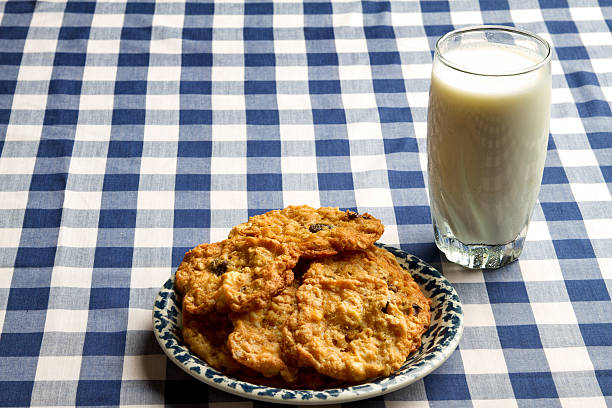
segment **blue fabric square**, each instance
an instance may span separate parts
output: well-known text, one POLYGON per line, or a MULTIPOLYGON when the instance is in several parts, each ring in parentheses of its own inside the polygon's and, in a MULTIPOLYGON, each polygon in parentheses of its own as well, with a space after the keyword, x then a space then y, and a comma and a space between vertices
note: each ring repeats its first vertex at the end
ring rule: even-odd
POLYGON ((115 94, 124 95, 146 95, 147 91, 147 81, 116 81, 115 84, 115 91, 114 89, 115 94))
POLYGON ((594 346, 602 346, 606 347, 612 346, 612 323, 591 323, 589 324, 579 324, 580 331, 584 342, 585 346, 589 347, 594 346))
MULTIPOLYGON (((30 406, 31 399, 34 383, 33 381, 23 381, 0 381, 0 399, 0 406, 5 407, 21 407, 30 406)), ((8 2, 6 6, 8 9, 8 5, 22 2, 8 2)))
POLYGON ((384 25, 377 26, 365 26, 364 29, 365 37, 368 39, 394 39, 395 37, 394 30, 392 26, 384 25))
MULTIPOLYGON (((565 280, 565 283, 569 297, 572 302, 587 301, 609 301, 610 298, 607 287, 602 279, 583 279, 577 280, 574 279, 570 280, 565 280)), ((612 337, 612 332, 610 332, 610 336, 612 337)))
POLYGON ((247 157, 281 157, 281 142, 272 140, 247 140, 247 157))
MULTIPOLYGON (((173 270, 177 268, 179 266, 183 259, 186 253, 187 252, 193 248, 190 247, 173 247, 172 250, 172 266, 173 270)), ((176 218, 175 221, 175 227, 177 227, 176 224, 176 218)))
POLYGON ((104 178, 103 187, 103 191, 138 191, 139 181, 139 174, 109 174, 107 173, 104 178))
POLYGON ((136 210, 130 209, 101 209, 99 217, 99 228, 134 228, 136 224, 136 210))
POLYGON ((600 85, 596 75, 594 73, 585 71, 577 71, 575 72, 569 73, 565 75, 569 87, 574 88, 590 85, 598 86, 600 85))
POLYGON ((152 27, 122 27, 121 38, 123 40, 133 40, 148 41, 151 39, 152 27))
POLYGON ((57 228, 60 226, 61 220, 62 209, 48 209, 30 208, 26 208, 24 217, 23 226, 25 228, 57 228))
POLYGON ((245 81, 244 86, 244 93, 247 95, 270 94, 276 94, 277 90, 276 81, 270 81, 248 80, 250 81, 245 81))
POLYGON ((202 52, 200 53, 186 53, 182 54, 181 65, 184 67, 212 67, 213 61, 213 54, 206 52, 202 52))
POLYGON ((505 10, 509 10, 510 8, 507 0, 480 0, 479 2, 481 11, 490 11, 505 10))
POLYGON ((85 1, 67 1, 65 9, 65 13, 73 13, 92 14, 94 13, 96 4, 95 2, 85 1))
POLYGON ((182 32, 183 34, 183 39, 198 41, 208 41, 212 40, 212 28, 202 28, 184 27, 182 32))
POLYGON ((247 191, 282 191, 282 175, 274 173, 269 173, 267 174, 247 174, 247 191))
POLYGON ((444 400, 470 400, 470 394, 465 375, 461 374, 435 374, 435 373, 427 376, 423 379, 426 393, 429 400, 439 401, 444 400))
POLYGON ((380 120, 383 123, 410 122, 414 121, 409 107, 380 107, 378 108, 380 120))
POLYGON ((16 310, 46 310, 48 306, 49 295, 50 291, 49 287, 29 288, 17 288, 13 287, 10 290, 6 308, 7 311, 16 310))
POLYGON ((177 174, 175 184, 175 191, 209 191, 211 184, 211 178, 210 174, 177 174))
POLYGON ((138 157, 142 157, 143 146, 143 142, 139 141, 110 140, 109 144, 107 156, 110 158, 117 158, 138 157))
POLYGON ((5 357, 38 356, 40 352, 40 348, 42 341, 43 333, 36 332, 32 333, 9 333, 3 332, 0 338, 0 357, 5 357))
POLYGON ((112 117, 112 125, 144 125, 145 123, 146 109, 114 109, 112 117))
POLYGON ((255 3, 246 3, 244 9, 244 13, 247 15, 270 15, 274 13, 274 7, 272 2, 257 2, 255 3))
POLYGON ((566 239, 564 240, 553 240, 553 245, 558 258, 561 259, 592 259, 596 258, 591 242, 587 239, 566 239))
POLYGON ((0 29, 0 39, 9 40, 14 40, 27 39, 28 27, 12 26, 2 26, 0 29))
MULTIPOLYGON (((8 124, 10 118, 11 112, 11 110, 9 109, 1 109, 0 112, 0 123, 3 124, 8 124)), ((1 59, 1 55, 0 57, 1 59)))
POLYGON ((421 11, 426 13, 431 12, 450 12, 450 7, 447 1, 420 1, 421 11))
POLYGON ((547 221, 581 220, 582 220, 582 215, 578 206, 576 202, 558 202, 554 203, 540 203, 544 214, 547 221))
POLYGON ((86 53, 74 53, 60 52, 56 52, 54 60, 54 66, 76 66, 81 67, 85 66, 86 57, 86 53))
POLYGON ((545 167, 543 173, 542 184, 568 184, 569 182, 563 167, 545 167))
POLYGON ((612 166, 600 166, 600 169, 602 173, 604 180, 608 183, 612 182, 612 166))
POLYGON ((117 406, 120 404, 121 384, 121 380, 80 380, 77 387, 76 398, 76 406, 117 406))
POLYGON ((538 329, 536 325, 513 325, 511 326, 498 326, 497 330, 500 342, 503 348, 530 349, 538 349, 542 348, 542 345, 538 329))
POLYGON ((274 41, 274 35, 273 30, 274 29, 270 28, 243 27, 243 38, 246 42, 251 40, 256 41, 264 40, 262 41, 274 41))
MULTIPOLYGON (((17 82, 16 80, 0 80, 0 94, 3 95, 13 95, 15 91, 17 82)), ((0 61, 2 58, 2 53, 0 53, 0 61)))
POLYGON ((42 139, 39 143, 37 157, 67 157, 71 156, 73 149, 74 141, 69 139, 42 139))
POLYGON ((346 119, 344 110, 340 109, 312 109, 313 118, 313 122, 315 125, 320 124, 346 124, 346 119))
POLYGON ((316 2, 304 2, 304 6, 303 11, 305 15, 332 14, 332 4, 329 2, 325 3, 321 2, 322 3, 316 2))
POLYGON ((246 120, 247 124, 252 125, 279 125, 280 121, 279 118, 279 114, 278 110, 262 110, 246 109, 246 120))
POLYGON ((431 224, 432 220, 429 206, 396 206, 395 211, 396 221, 398 225, 408 225, 427 224, 431 224))
POLYGON ((79 111, 71 109, 47 109, 45 112, 44 121, 44 125, 50 126, 57 125, 76 125, 78 120, 78 115, 79 111))
POLYGON ((339 80, 309 80, 309 90, 310 94, 341 94, 341 85, 339 80))
POLYGON ((567 46, 563 47, 558 45, 555 49, 560 60, 589 60, 589 55, 585 47, 581 46, 567 46))
POLYGON ((389 187, 392 189, 421 188, 425 188, 423 173, 420 171, 403 171, 389 170, 388 173, 389 187))
POLYGON ((30 191, 61 191, 65 189, 67 181, 67 173, 54 173, 52 174, 36 174, 32 175, 30 187, 30 191))
POLYGON ((612 370, 595 370, 595 375, 600 386, 603 396, 612 396, 612 370))
POLYGON ((318 180, 318 184, 319 190, 325 191, 340 190, 353 190, 354 186, 352 173, 317 173, 318 180))
POLYGON ((82 85, 82 81, 72 80, 62 80, 54 79, 49 82, 48 94, 52 94, 75 95, 80 95, 82 85))
POLYGON ((375 93, 403 93, 406 91, 403 79, 373 79, 373 88, 375 93))
POLYGON ((545 9, 550 8, 569 8, 569 6, 566 0, 539 0, 540 9, 541 8, 545 9))
POLYGON ((56 246, 53 247, 43 248, 37 248, 19 247, 17 253, 15 261, 15 267, 35 267, 33 268, 51 267, 55 264, 56 246))
POLYGON ((455 28, 451 25, 424 25, 424 29, 428 37, 440 37, 448 32, 452 31, 455 28))
POLYGON ((178 157, 198 157, 203 159, 208 158, 212 156, 212 141, 203 140, 201 141, 179 141, 178 146, 178 157))
POLYGON ((331 139, 327 140, 315 140, 315 147, 317 156, 350 156, 350 148, 349 141, 345 139, 331 139))
POLYGON ((98 246, 95 251, 94 268, 128 268, 132 267, 132 261, 133 251, 132 247, 102 247, 98 246))
POLYGON ((130 289, 128 288, 103 287, 105 288, 92 288, 90 292, 90 296, 89 309, 91 310, 102 309, 129 308, 130 289))
POLYGON ((250 67, 276 66, 275 54, 271 53, 245 53, 244 60, 245 66, 250 67))
POLYGON ((182 210, 174 210, 174 228, 210 228, 210 210, 206 209, 186 209, 182 210))
POLYGON ((558 396, 552 375, 548 372, 527 372, 523 373, 509 373, 509 376, 516 399, 520 399, 558 398, 558 396))
POLYGON ((20 52, 0 52, 0 59, 1 65, 19 65, 23 54, 20 52))
MULTIPOLYGON (((137 67, 139 66, 144 67, 149 66, 149 61, 150 57, 149 53, 119 53, 118 64, 119 67, 127 66, 125 67, 137 67)), ((183 56, 183 65, 185 65, 185 56, 183 56)))
POLYGON ((212 110, 191 110, 181 109, 180 114, 179 121, 181 125, 208 125, 212 124, 212 110))
POLYGON ((58 39, 63 40, 88 39, 89 38, 90 28, 81 26, 77 27, 69 27, 63 26, 65 27, 61 27, 59 34, 58 39))
MULTIPOLYGON (((415 138, 405 137, 399 138, 384 138, 383 142, 385 154, 397 153, 410 152, 418 152, 418 144, 415 138)), ((380 107, 379 110, 380 113, 380 107)))
POLYGON ((608 117, 612 116, 608 102, 603 100, 592 100, 586 102, 576 103, 577 110, 581 117, 585 118, 590 117, 595 117, 599 116, 604 117, 608 117))
POLYGON ((335 66, 339 65, 338 59, 338 55, 335 53, 307 53, 307 61, 309 66, 335 66))
POLYGON ((397 65, 401 65, 401 61, 400 56, 398 52, 369 52, 370 61, 371 65, 390 65, 394 64, 397 65))
POLYGON ((373 14, 387 12, 391 12, 391 3, 388 1, 362 1, 362 10, 364 14, 373 14))
POLYGON ((214 14, 214 3, 187 2, 185 5, 185 15, 210 15, 214 14))
POLYGON ((5 3, 4 14, 10 14, 33 13, 35 9, 36 3, 35 1, 9 1, 5 3))
POLYGON ((306 40, 316 40, 335 39, 334 32, 332 27, 304 27, 304 36, 306 40))
POLYGON ((608 149, 612 148, 612 138, 610 132, 591 132, 586 134, 590 145, 592 149, 608 149))
POLYGON ((491 303, 529 303, 529 299, 524 282, 486 282, 487 291, 491 303))
POLYGON ((125 10, 125 14, 154 14, 155 8, 155 2, 145 2, 141 3, 131 2, 127 2, 125 10))
POLYGON ((180 94, 193 94, 210 95, 212 92, 212 81, 188 81, 184 80, 186 81, 181 81, 180 86, 180 94))

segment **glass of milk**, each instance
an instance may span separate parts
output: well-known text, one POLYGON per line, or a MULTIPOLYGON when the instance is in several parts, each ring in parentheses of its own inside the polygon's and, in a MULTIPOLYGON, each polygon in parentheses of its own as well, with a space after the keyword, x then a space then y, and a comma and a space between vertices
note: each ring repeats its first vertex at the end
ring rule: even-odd
POLYGON ((545 40, 531 33, 510 27, 494 26, 477 26, 452 31, 438 40, 433 61, 429 102, 427 143, 429 191, 436 245, 450 261, 472 268, 498 268, 517 259, 521 253, 529 222, 540 188, 548 140, 551 98, 551 48, 545 40))

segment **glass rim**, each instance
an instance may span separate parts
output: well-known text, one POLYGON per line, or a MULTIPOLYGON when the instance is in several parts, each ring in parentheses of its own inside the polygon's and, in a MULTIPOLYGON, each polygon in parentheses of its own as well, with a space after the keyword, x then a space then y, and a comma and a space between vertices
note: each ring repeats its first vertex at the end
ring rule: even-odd
POLYGON ((455 70, 474 75, 494 77, 499 76, 512 76, 524 74, 537 70, 550 61, 552 53, 552 49, 548 41, 540 36, 529 31, 509 26, 493 25, 478 25, 476 26, 470 26, 453 30, 445 34, 436 41, 434 50, 435 54, 443 64, 455 70), (450 37, 457 34, 478 31, 502 31, 525 36, 530 38, 542 44, 546 50, 546 55, 537 63, 520 70, 510 72, 498 73, 482 73, 476 72, 463 68, 458 64, 452 62, 445 58, 440 51, 439 47, 442 41, 446 40, 450 37))

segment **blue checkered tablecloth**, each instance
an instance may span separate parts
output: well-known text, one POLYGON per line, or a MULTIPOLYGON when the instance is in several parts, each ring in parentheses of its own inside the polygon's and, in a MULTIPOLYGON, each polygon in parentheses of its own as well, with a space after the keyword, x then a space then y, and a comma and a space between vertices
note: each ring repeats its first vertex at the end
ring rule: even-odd
POLYGON ((371 1, 184 2, 180 1, 47 1, 0 1, 0 406, 184 406, 236 407, 265 406, 212 389, 190 378, 165 357, 152 335, 151 310, 154 297, 190 247, 224 238, 230 227, 258 213, 299 203, 369 211, 387 225, 381 241, 408 250, 439 269, 454 284, 464 305, 465 331, 459 347, 446 363, 429 376, 395 393, 345 406, 386 407, 612 407, 612 110, 612 2, 603 0, 371 1), (513 25, 538 33, 553 44, 553 100, 550 138, 542 187, 521 260, 497 271, 468 271, 445 261, 434 247, 426 179, 426 114, 433 45, 437 38, 453 28, 483 23, 513 25))

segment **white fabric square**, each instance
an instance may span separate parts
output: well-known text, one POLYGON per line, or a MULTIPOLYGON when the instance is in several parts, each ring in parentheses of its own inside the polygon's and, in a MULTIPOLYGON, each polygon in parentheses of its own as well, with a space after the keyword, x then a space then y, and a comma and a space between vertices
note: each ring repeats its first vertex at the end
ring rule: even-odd
POLYGON ((247 191, 210 191, 210 206, 211 210, 232 208, 233 209, 248 209, 248 198, 247 191))
POLYGON ((405 38, 401 37, 397 39, 397 48, 399 52, 416 52, 429 51, 430 49, 429 44, 426 37, 417 37, 405 38))
POLYGON ((562 274, 558 260, 555 259, 551 260, 525 260, 519 259, 519 264, 524 282, 525 281, 561 281, 564 279, 562 274))
POLYGON ((585 132, 581 119, 572 117, 568 117, 566 118, 551 118, 550 123, 550 132, 553 134, 584 134, 585 132))
POLYGON ((457 264, 451 262, 443 261, 442 266, 444 276, 452 283, 484 283, 484 278, 482 270, 473 270, 467 269, 457 264))
POLYGON ((584 220, 585 227, 587 231, 587 234, 590 239, 612 239, 612 218, 607 219, 584 220))
POLYGON ((452 11, 450 14, 451 20, 454 26, 469 25, 482 25, 483 23, 482 15, 480 11, 452 11))
POLYGON ((178 124, 174 125, 146 125, 144 129, 144 136, 143 138, 145 142, 164 141, 178 141, 179 137, 179 130, 180 128, 178 124))
POLYGON ((224 157, 214 156, 211 158, 210 169, 210 173, 214 175, 217 174, 239 174, 243 175, 247 173, 247 161, 246 157, 224 157))
POLYGON ((105 40, 89 39, 87 45, 87 54, 115 54, 119 53, 121 41, 119 40, 105 40))
POLYGON ((281 123, 279 127, 280 139, 284 141, 311 141, 315 139, 314 133, 314 129, 313 125, 303 124, 283 124, 281 123))
POLYGON ((211 97, 211 104, 213 110, 237 110, 244 111, 246 108, 245 95, 230 95, 212 94, 211 97))
POLYGON ((395 247, 399 247, 400 243, 398 230, 397 225, 390 224, 386 224, 384 230, 383 234, 378 241, 395 247))
POLYGON ((137 202, 138 209, 155 210, 161 210, 165 209, 170 210, 174 209, 174 204, 175 192, 171 190, 172 191, 150 191, 140 190, 138 193, 138 204, 137 202))
MULTIPOLYGON (((21 235, 21 228, 2 228, 0 235, 0 248, 18 248, 19 246, 21 235)), ((3 269, 0 269, 0 273, 3 273, 3 269)), ((3 287, 0 283, 0 288, 3 287)), ((2 196, 0 194, 0 199, 2 196)))
POLYGON ((273 28, 300 28, 304 27, 304 14, 273 14, 273 28))
POLYGON ((277 105, 279 110, 311 110, 311 102, 309 94, 277 94, 277 105))
POLYGON ((568 9, 573 21, 603 21, 604 19, 603 15, 599 7, 575 7, 573 6, 568 9))
POLYGON ((332 15, 332 23, 334 27, 354 27, 361 28, 364 26, 363 15, 358 12, 352 12, 348 13, 336 13, 332 15))
POLYGON ((276 81, 308 81, 308 67, 304 66, 276 66, 276 81))
POLYGON ((172 175, 176 174, 177 162, 177 157, 142 157, 141 161, 140 174, 168 174, 172 175))
POLYGON ((583 408, 587 407, 592 408, 609 408, 609 407, 604 397, 566 397, 558 398, 562 408, 583 408))
POLYGON ((131 280, 130 285, 131 288, 156 288, 160 287, 171 277, 174 270, 170 267, 133 267, 130 276, 131 280))
POLYGON ((496 325, 495 320, 492 309, 490 304, 463 304, 464 319, 464 323, 465 327, 493 327, 496 325))
POLYGON ((36 162, 36 157, 2 157, 0 160, 0 174, 6 175, 11 174, 17 174, 32 175, 36 162))
POLYGON ((559 157, 564 167, 573 167, 594 166, 598 166, 598 162, 593 150, 582 149, 570 150, 565 150, 559 149, 558 152, 559 157))
POLYGON ((429 79, 431 75, 431 71, 432 65, 430 64, 402 64, 401 69, 402 67, 402 72, 404 80, 413 79, 429 79))
POLYGON ((612 258, 599 258, 597 259, 600 271, 603 279, 612 279, 612 258))
MULTIPOLYGON (((181 77, 181 66, 149 66, 148 71, 147 77, 148 81, 180 81, 181 77)), ((148 87, 154 87, 155 84, 148 83, 148 87)))
POLYGON ((569 103, 573 103, 574 101, 573 97, 569 88, 564 87, 562 88, 553 88, 552 91, 552 103, 554 104, 569 103))
POLYGON ((58 240, 58 246, 63 247, 86 248, 95 248, 97 242, 98 228, 74 228, 63 226, 59 229, 58 240))
POLYGON ((467 375, 474 374, 506 374, 508 370, 502 349, 460 349, 464 370, 467 375))
POLYGON ((237 124, 235 125, 218 125, 212 126, 212 139, 216 141, 246 141, 246 125, 242 124, 237 124))
POLYGON ((391 14, 392 22, 392 26, 396 27, 407 26, 417 26, 422 27, 423 23, 422 14, 419 12, 406 12, 408 13, 393 12, 391 14))
POLYGON ((351 169, 353 173, 363 172, 370 171, 382 170, 387 171, 387 166, 386 157, 383 153, 378 155, 371 155, 363 156, 351 155, 350 157, 351 169))
POLYGON ((526 241, 551 241, 551 238, 547 223, 546 221, 531 221, 528 227, 528 231, 526 237, 526 241))
POLYGON ((592 58, 590 61, 591 64, 595 73, 607 73, 612 72, 612 58, 592 58))
POLYGON ((318 208, 321 206, 319 192, 310 190, 304 191, 297 191, 283 190, 283 206, 296 205, 301 205, 303 204, 308 205, 314 208, 318 208))
POLYGON ((591 32, 589 33, 581 33, 579 34, 582 41, 583 45, 588 47, 592 46, 609 45, 612 43, 612 34, 609 32, 591 32))
POLYGON ((473 407, 476 408, 518 408, 517 400, 513 399, 495 399, 493 400, 472 400, 473 407))
POLYGON ((34 12, 31 19, 30 23, 30 27, 61 27, 64 15, 63 13, 59 12, 34 12))
POLYGON ((182 38, 165 38, 163 39, 152 39, 150 42, 150 54, 181 54, 182 50, 182 38))
POLYGON ((377 107, 376 97, 374 93, 356 93, 352 94, 346 93, 342 93, 342 97, 343 105, 345 109, 373 109, 377 107))
POLYGON ((114 27, 119 28, 123 27, 124 14, 110 14, 94 13, 91 24, 92 27, 114 27))
POLYGON ((578 324, 571 302, 534 302, 530 304, 532 309, 535 320, 537 324, 553 324, 576 325, 578 324))
POLYGON ((35 381, 75 381, 79 379, 82 360, 82 356, 78 355, 76 356, 39 356, 38 361, 35 378, 35 381))
POLYGON ((79 191, 65 190, 63 207, 66 208, 82 210, 99 210, 101 206, 102 191, 95 191, 89 192, 79 191))
POLYGON ((585 347, 562 347, 558 348, 543 348, 548 361, 548 363, 552 372, 590 371, 592 372, 594 368, 587 350, 585 347))
POLYGON ((372 80, 372 74, 371 69, 369 65, 339 65, 338 70, 339 80, 372 80))
POLYGON ((368 53, 368 48, 367 41, 365 38, 349 39, 345 39, 335 38, 335 44, 337 53, 368 53))
MULTIPOLYGON (((128 312, 128 325, 127 329, 131 331, 152 331, 153 327, 152 326, 151 310, 147 309, 140 309, 131 307, 128 312)), ((160 286, 164 283, 162 282, 160 286)))
MULTIPOLYGON (((0 288, 9 289, 11 286, 13 272, 13 268, 0 268, 0 288)), ((0 325, 1 328, 3 326, 1 325, 0 325)))
POLYGON ((218 28, 244 28, 245 18, 243 14, 214 14, 213 21, 213 27, 218 28))
POLYGON ((39 141, 42 133, 43 125, 29 125, 13 124, 9 124, 6 129, 5 142, 12 141, 39 141))
POLYGON ((233 67, 217 66, 213 66, 211 70, 211 81, 235 81, 244 82, 245 78, 244 66, 233 67))
POLYGON ((306 54, 306 41, 299 39, 295 40, 274 40, 274 50, 276 54, 306 54))
POLYGON ((406 97, 408 100, 410 108, 418 107, 427 108, 429 101, 429 92, 407 92, 406 97))
POLYGON ((367 140, 371 139, 380 140, 382 139, 382 130, 379 122, 358 122, 354 123, 347 123, 347 131, 349 140, 367 140))
POLYGON ((212 43, 212 52, 215 54, 244 54, 244 41, 240 40, 217 40, 213 39, 212 43))
MULTIPOLYGON (((151 355, 125 356, 124 355, 123 362, 122 381, 140 381, 165 380, 166 376, 166 356, 162 354, 155 354, 151 355)), ((150 315, 148 320, 151 320, 150 315)))
POLYGON ((91 288, 92 272, 92 268, 87 268, 67 267, 61 266, 54 266, 51 281, 51 286, 56 287, 64 287, 87 288, 91 288))
POLYGON ((153 15, 152 26, 155 27, 159 27, 182 28, 184 24, 184 14, 161 14, 157 13, 153 15))
POLYGON ((581 202, 604 201, 608 202, 612 200, 612 197, 609 191, 608 187, 606 183, 571 183, 570 186, 574 197, 577 202, 581 202))
POLYGON ((317 174, 317 161, 316 157, 310 156, 299 157, 291 156, 281 156, 281 170, 283 174, 317 174))
POLYGON ((33 66, 21 65, 19 69, 18 80, 23 81, 34 80, 39 81, 51 79, 52 71, 54 66, 43 66, 39 65, 33 66))
POLYGON ((539 8, 535 8, 531 9, 510 9, 511 18, 513 22, 518 23, 524 23, 539 22, 544 21, 542 14, 539 8))
POLYGON ((79 102, 79 106, 80 110, 112 110, 114 103, 114 95, 110 94, 98 95, 85 94, 81 94, 79 102))
POLYGON ((45 111, 47 104, 47 95, 27 94, 19 94, 17 93, 13 95, 12 108, 14 110, 28 110, 45 111))
POLYGON ((367 208, 376 207, 393 207, 393 201, 390 189, 386 188, 365 188, 363 189, 355 189, 355 199, 357 207, 369 207, 367 208))
POLYGON ((114 81, 116 78, 117 66, 92 66, 86 65, 83 70, 83 81, 114 81))
POLYGON ((86 332, 89 312, 88 310, 77 310, 55 309, 47 309, 44 332, 61 332, 82 333, 86 332))
POLYGON ((57 40, 53 39, 26 39, 23 50, 24 53, 52 53, 56 51, 57 45, 57 40))
POLYGON ((210 242, 218 242, 227 239, 229 233, 231 228, 222 228, 218 227, 220 228, 210 228, 209 232, 210 234, 210 242))
POLYGON ((163 110, 180 111, 180 96, 178 93, 176 94, 160 95, 146 94, 146 106, 147 110, 163 110))
POLYGON ((134 236, 134 247, 157 248, 168 248, 172 247, 173 241, 173 228, 136 228, 134 236))

